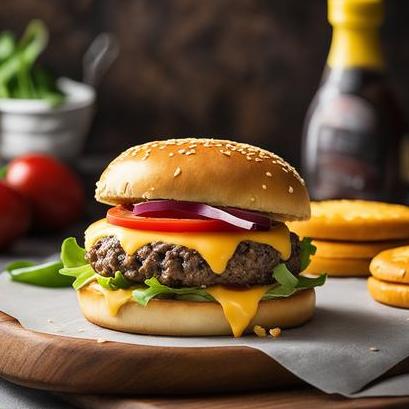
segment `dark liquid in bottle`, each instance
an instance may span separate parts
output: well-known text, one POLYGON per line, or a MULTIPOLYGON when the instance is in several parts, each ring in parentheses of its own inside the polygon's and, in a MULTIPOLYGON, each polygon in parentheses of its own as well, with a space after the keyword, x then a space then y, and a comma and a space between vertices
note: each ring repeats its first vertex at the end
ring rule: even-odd
POLYGON ((404 129, 403 119, 397 104, 386 83, 384 73, 358 68, 331 69, 327 67, 320 87, 312 102, 305 122, 303 146, 303 171, 312 198, 316 200, 335 198, 343 198, 391 201, 400 201, 399 148, 404 129))

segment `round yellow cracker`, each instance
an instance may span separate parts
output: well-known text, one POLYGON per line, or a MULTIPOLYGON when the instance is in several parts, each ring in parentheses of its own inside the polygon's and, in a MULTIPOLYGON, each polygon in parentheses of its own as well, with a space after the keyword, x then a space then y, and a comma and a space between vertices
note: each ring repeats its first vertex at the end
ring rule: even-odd
POLYGON ((409 284, 409 246, 404 246, 383 251, 371 260, 370 271, 372 275, 378 279, 389 282, 409 284))
POLYGON ((368 282, 368 289, 372 298, 381 303, 397 307, 405 308, 409 308, 409 285, 392 283, 383 281, 373 277, 369 277, 368 282))
POLYGON ((409 240, 394 240, 375 242, 351 242, 335 241, 313 240, 313 244, 317 247, 316 256, 324 258, 353 258, 364 259, 373 258, 382 251, 392 248, 409 244, 409 240))
POLYGON ((369 276, 369 269, 370 259, 346 258, 341 259, 339 258, 325 258, 313 256, 310 264, 305 271, 305 273, 312 274, 316 275, 324 273, 328 274, 330 276, 344 276, 348 277, 361 276, 369 276))
POLYGON ((311 202, 312 217, 309 221, 287 223, 290 229, 302 237, 311 237, 316 239, 354 241, 377 241, 399 239, 409 239, 409 207, 401 205, 378 202, 355 200, 331 200, 319 202, 311 202))

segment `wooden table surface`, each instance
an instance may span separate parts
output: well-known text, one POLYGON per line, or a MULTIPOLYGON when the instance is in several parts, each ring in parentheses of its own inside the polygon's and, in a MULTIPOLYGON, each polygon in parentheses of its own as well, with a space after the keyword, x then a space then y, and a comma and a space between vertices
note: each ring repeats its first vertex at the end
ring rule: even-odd
POLYGON ((409 408, 409 397, 348 399, 343 397, 328 395, 309 388, 265 393, 245 394, 187 397, 163 397, 159 398, 149 397, 123 397, 80 395, 65 395, 61 398, 80 409, 231 409, 265 409, 269 408, 286 409, 319 409, 323 408, 340 409, 376 409, 399 408, 409 408))

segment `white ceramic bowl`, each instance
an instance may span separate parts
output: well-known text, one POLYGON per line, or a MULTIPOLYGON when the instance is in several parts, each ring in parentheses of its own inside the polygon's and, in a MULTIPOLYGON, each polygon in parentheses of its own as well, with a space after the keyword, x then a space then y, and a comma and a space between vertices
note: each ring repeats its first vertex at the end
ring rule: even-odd
POLYGON ((65 78, 60 78, 57 85, 67 96, 63 104, 55 108, 51 107, 47 102, 40 100, 16 99, 0 99, 0 157, 10 159, 26 153, 48 153, 63 159, 69 159, 78 156, 81 152, 94 114, 95 90, 88 85, 65 78))

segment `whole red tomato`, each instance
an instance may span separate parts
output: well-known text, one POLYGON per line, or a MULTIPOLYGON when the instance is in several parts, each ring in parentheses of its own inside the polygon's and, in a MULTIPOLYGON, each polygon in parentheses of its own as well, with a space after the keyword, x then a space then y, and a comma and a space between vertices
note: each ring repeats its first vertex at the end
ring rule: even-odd
POLYGON ((3 182, 0 181, 0 246, 1 248, 5 247, 15 239, 23 235, 28 230, 30 223, 30 209, 27 203, 21 195, 3 182))
POLYGON ((65 165, 52 157, 41 154, 31 154, 22 156, 11 161, 8 166, 6 176, 6 182, 16 190, 30 202, 32 209, 34 226, 42 230, 60 229, 67 226, 78 219, 82 212, 84 204, 84 193, 83 188, 79 180, 73 172, 65 165))

